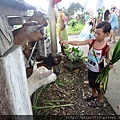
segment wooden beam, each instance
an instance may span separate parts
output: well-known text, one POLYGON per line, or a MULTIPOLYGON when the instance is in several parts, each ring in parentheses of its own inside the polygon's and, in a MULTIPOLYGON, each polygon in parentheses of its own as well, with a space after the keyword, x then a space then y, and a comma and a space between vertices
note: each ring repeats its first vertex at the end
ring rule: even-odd
POLYGON ((9 25, 22 25, 23 23, 23 18, 21 17, 9 17, 8 20, 9 25))

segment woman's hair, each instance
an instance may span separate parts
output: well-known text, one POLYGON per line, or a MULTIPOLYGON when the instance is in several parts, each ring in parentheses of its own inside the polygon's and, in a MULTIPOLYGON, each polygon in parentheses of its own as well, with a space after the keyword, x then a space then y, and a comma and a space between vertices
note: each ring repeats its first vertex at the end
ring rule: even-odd
MULTIPOLYGON (((94 25, 92 19, 89 23, 89 25, 93 25, 92 26, 94 25)), ((94 21, 96 25, 96 18, 94 18, 95 21, 94 21)))
POLYGON ((91 21, 90 20, 89 25, 92 25, 93 27, 93 22, 91 21))
POLYGON ((58 11, 62 11, 62 8, 58 8, 58 11))
POLYGON ((109 20, 109 14, 110 14, 109 10, 106 10, 104 14, 104 20, 109 20))
POLYGON ((117 7, 112 7, 110 10, 114 12, 116 8, 117 7))
POLYGON ((110 33, 111 28, 111 24, 107 21, 103 21, 99 23, 96 27, 96 29, 101 28, 103 29, 103 33, 105 33, 109 32, 110 33))

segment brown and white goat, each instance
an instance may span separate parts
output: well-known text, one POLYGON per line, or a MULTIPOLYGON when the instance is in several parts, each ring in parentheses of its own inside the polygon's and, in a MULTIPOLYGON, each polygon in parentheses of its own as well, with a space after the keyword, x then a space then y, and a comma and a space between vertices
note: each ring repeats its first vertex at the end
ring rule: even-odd
MULTIPOLYGON (((34 71, 32 66, 32 70, 31 68, 32 72, 30 71, 31 73, 27 81, 28 82, 28 86, 30 97, 34 92, 36 90, 43 85, 50 84, 48 83, 52 82, 56 80, 56 76, 53 72, 52 70, 48 70, 47 68, 42 66, 43 67, 36 68, 34 71)), ((23 49, 25 49, 23 48, 27 45, 25 44, 31 41, 35 41, 39 40, 43 38, 43 26, 39 25, 36 26, 21 26, 23 27, 19 29, 14 35, 14 45, 21 45, 23 49)), ((30 72, 26 70, 26 73, 29 74, 28 72, 30 72)))
POLYGON ((44 36, 43 37, 44 31, 44 29, 42 25, 38 25, 36 26, 25 26, 21 27, 18 31, 17 29, 17 33, 15 29, 15 31, 13 31, 14 39, 14 44, 17 45, 21 45, 23 49, 24 48, 27 46, 25 45, 32 41, 37 41, 43 38, 44 36))
MULTIPOLYGON (((37 33, 38 32, 34 32, 35 28, 36 28, 37 31, 37 26, 39 26, 35 21, 33 21, 29 22, 31 21, 28 22, 24 24, 23 24, 22 28, 21 28, 17 30, 13 31, 13 34, 15 39, 14 41, 16 42, 13 42, 17 45, 22 45, 23 48, 27 48, 23 50, 23 52, 26 58, 28 59, 30 53, 29 44, 26 46, 26 42, 37 41, 39 37, 39 39, 45 38, 41 35, 43 35, 43 29, 41 25, 41 29, 40 27, 41 31, 37 33), (29 28, 30 29, 34 29, 32 30, 30 30, 31 31, 30 34, 27 34, 29 32, 29 28), (33 35, 32 31, 35 33, 33 35), (26 29, 28 32, 26 33, 26 29), (22 34, 23 32, 23 36, 22 34)), ((46 67, 49 69, 50 69, 54 66, 58 64, 63 60, 64 56, 59 54, 54 53, 50 53, 47 57, 43 57, 42 59, 38 59, 38 61, 42 61, 42 62, 37 64, 37 67, 45 66, 46 67)), ((26 70, 27 78, 30 77, 30 76, 33 72, 33 66, 29 67, 28 66, 26 70)), ((39 27, 38 28, 39 31, 39 27)))
POLYGON ((28 21, 37 21, 39 25, 47 26, 48 24, 44 16, 45 14, 39 11, 34 11, 34 14, 30 17, 28 21))

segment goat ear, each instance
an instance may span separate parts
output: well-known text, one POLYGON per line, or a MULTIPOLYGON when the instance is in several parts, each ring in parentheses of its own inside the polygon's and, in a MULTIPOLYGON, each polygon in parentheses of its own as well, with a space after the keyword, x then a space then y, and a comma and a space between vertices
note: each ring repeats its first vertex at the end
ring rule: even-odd
POLYGON ((29 26, 26 30, 28 34, 39 30, 44 27, 42 26, 44 25, 39 25, 35 26, 29 26))
POLYGON ((38 10, 34 9, 34 14, 37 12, 37 11, 38 10))
POLYGON ((34 62, 33 69, 33 71, 37 70, 37 64, 38 63, 34 62))
POLYGON ((39 14, 44 15, 44 13, 40 11, 38 11, 39 14))
POLYGON ((50 75, 54 72, 52 70, 48 70, 48 71, 43 73, 39 75, 39 78, 40 80, 44 78, 45 77, 51 76, 50 75))

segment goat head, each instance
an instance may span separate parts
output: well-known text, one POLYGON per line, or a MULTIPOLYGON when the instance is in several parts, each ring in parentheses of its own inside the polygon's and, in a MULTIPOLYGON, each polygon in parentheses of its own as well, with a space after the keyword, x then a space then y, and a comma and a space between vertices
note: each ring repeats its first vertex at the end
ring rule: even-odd
POLYGON ((29 92, 30 96, 40 87, 44 85, 48 84, 56 80, 56 75, 51 71, 53 70, 48 70, 47 68, 42 66, 43 67, 40 67, 33 71, 33 73, 28 79, 28 84, 29 92))

